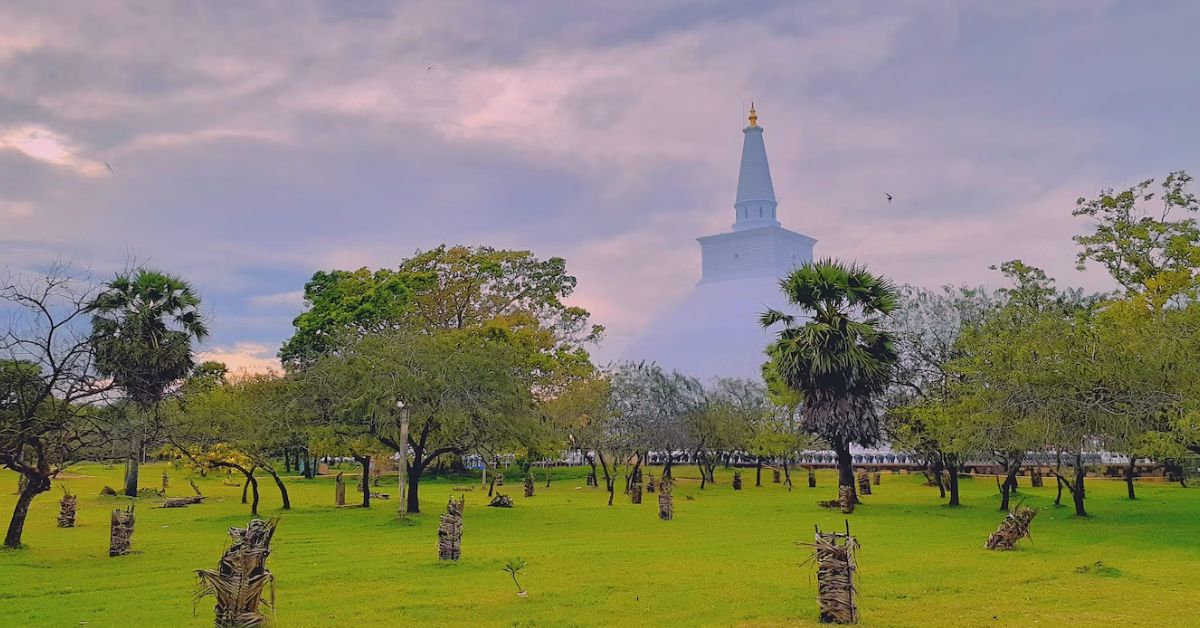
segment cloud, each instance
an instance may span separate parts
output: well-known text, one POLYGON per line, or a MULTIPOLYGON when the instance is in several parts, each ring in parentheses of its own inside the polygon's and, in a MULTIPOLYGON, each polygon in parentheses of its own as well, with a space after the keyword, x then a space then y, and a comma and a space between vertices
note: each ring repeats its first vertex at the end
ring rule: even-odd
POLYGON ((255 342, 238 342, 228 346, 217 346, 197 354, 198 361, 215 361, 224 363, 231 373, 255 373, 282 372, 282 367, 275 355, 278 348, 255 342))
POLYGON ((78 153, 82 149, 66 136, 48 129, 36 126, 20 126, 0 129, 0 150, 9 149, 17 151, 32 159, 54 165, 71 169, 80 174, 93 177, 103 175, 107 169, 102 163, 83 157, 78 153))
POLYGON ((735 4, 657 3, 346 3, 323 1, 206 5, 83 3, 65 12, 46 3, 6 3, 0 11, 0 240, 0 263, 30 268, 60 253, 108 272, 135 257, 193 279, 212 312, 214 343, 234 355, 269 361, 299 307, 302 284, 316 269, 392 266, 413 252, 447 242, 534 249, 539 256, 563 255, 580 282, 573 299, 610 328, 608 354, 693 285, 699 270, 697 236, 729 229, 745 105, 757 100, 784 225, 818 238, 817 254, 860 259, 901 281, 934 284, 993 280, 986 266, 1019 255, 1054 272, 1062 283, 1103 284, 1103 277, 1074 274, 1071 235, 1087 227, 1068 216, 1074 197, 1194 164, 1200 135, 1187 104, 1200 99, 1200 74, 1181 70, 1182 60, 1200 56, 1200 43, 1187 29, 1200 10, 1181 4, 1140 11, 1118 3, 1007 3, 1001 8, 944 3, 756 3, 753 11, 735 4))

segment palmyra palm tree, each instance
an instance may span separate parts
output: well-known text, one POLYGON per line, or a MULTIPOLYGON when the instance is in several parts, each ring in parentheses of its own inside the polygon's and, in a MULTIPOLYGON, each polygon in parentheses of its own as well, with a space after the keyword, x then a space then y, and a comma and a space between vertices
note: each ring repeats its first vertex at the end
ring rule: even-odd
MULTIPOLYGON (((112 378, 114 385, 125 391, 131 401, 144 411, 156 409, 172 383, 181 380, 195 366, 191 342, 207 338, 208 330, 200 312, 200 298, 188 282, 176 276, 153 270, 141 269, 135 273, 117 275, 88 307, 92 317, 92 344, 95 350, 97 370, 101 375, 112 378)), ((135 437, 126 480, 126 495, 137 496, 137 457, 141 447, 140 438, 135 437)))
POLYGON ((827 259, 805 264, 780 281, 780 285, 787 298, 807 319, 770 309, 761 315, 763 327, 784 326, 767 349, 769 360, 763 367, 767 381, 783 385, 801 399, 805 427, 828 442, 837 454, 839 485, 854 488, 853 464, 849 449, 852 442, 869 447, 881 436, 881 424, 874 400, 887 387, 892 368, 897 359, 891 336, 878 328, 879 320, 894 311, 898 303, 898 294, 891 282, 866 270, 863 266, 827 259))

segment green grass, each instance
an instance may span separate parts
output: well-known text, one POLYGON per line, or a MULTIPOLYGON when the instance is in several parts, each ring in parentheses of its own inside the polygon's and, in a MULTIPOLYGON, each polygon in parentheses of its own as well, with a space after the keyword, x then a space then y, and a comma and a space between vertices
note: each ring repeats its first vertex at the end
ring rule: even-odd
MULTIPOLYGON (((695 468, 679 469, 675 521, 658 521, 655 495, 635 506, 620 496, 610 509, 602 490, 584 488, 580 470, 572 470, 527 500, 513 483, 503 489, 517 500, 513 510, 485 508, 486 490, 467 493, 462 562, 436 561, 436 519, 456 479, 435 480, 422 488, 423 513, 403 525, 394 518, 395 500, 377 501, 371 510, 333 508, 333 478, 288 479, 294 510, 278 513, 278 493, 264 481, 262 515, 282 515, 269 564, 277 579, 277 621, 284 626, 351 625, 815 625, 815 573, 800 542, 812 541, 813 525, 841 530, 844 517, 815 505, 831 495, 832 472, 818 473, 821 488, 754 487, 752 470, 741 493, 730 489, 728 471, 718 475, 718 486, 699 491, 695 468), (502 564, 517 555, 530 563, 519 578, 530 594, 520 599, 502 564)), ((1127 501, 1120 482, 1094 480, 1088 486, 1090 519, 1075 519, 1070 508, 1053 508, 1054 487, 1021 490, 1026 503, 1044 509, 1033 523, 1033 537, 1013 552, 987 552, 982 545, 1000 519, 992 477, 964 481, 962 508, 942 507, 935 490, 920 485, 919 476, 889 475, 849 520, 860 541, 860 604, 864 626, 1086 625, 1174 625, 1200 617, 1200 491, 1153 483, 1140 484, 1138 501, 1127 501)), ((193 569, 213 567, 226 544, 226 527, 246 524, 249 509, 240 503, 240 487, 225 486, 221 475, 197 479, 209 500, 202 505, 166 510, 147 498, 139 503, 133 556, 108 558, 108 513, 127 499, 98 496, 102 485, 118 486, 120 469, 85 464, 68 483, 80 496, 77 529, 56 529, 57 489, 35 499, 25 534, 26 549, 0 552, 0 626, 212 625, 211 598, 192 610, 193 569)), ((0 506, 5 524, 14 502, 15 475, 0 472, 0 506)), ((184 471, 172 470, 172 495, 189 494, 184 471)), ((147 484, 157 484, 161 467, 150 464, 142 474, 147 484)))

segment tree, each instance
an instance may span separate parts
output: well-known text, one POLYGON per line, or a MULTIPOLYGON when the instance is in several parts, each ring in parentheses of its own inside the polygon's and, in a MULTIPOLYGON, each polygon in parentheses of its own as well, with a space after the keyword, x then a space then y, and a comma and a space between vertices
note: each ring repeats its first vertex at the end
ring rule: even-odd
POLYGON ((1169 296, 1195 297, 1197 284, 1197 269, 1200 264, 1200 230, 1193 215, 1200 210, 1200 202, 1188 187, 1193 178, 1183 171, 1169 173, 1161 185, 1160 207, 1156 210, 1148 206, 1157 196, 1149 190, 1155 180, 1148 179, 1124 190, 1105 189, 1094 199, 1078 198, 1073 215, 1090 217, 1096 220, 1094 233, 1074 236, 1073 240, 1081 247, 1077 255, 1077 267, 1082 271, 1089 260, 1102 265, 1128 295, 1147 291, 1162 292, 1169 296), (1186 217, 1177 217, 1182 212, 1186 217))
POLYGON ((413 454, 408 477, 408 513, 419 513, 419 483, 428 466, 443 455, 465 455, 481 443, 508 437, 516 431, 513 424, 532 417, 529 383, 524 379, 523 358, 504 338, 469 332, 444 332, 435 335, 401 332, 369 335, 334 354, 321 359, 295 376, 302 391, 295 401, 325 406, 324 419, 333 432, 346 439, 370 437, 401 455, 413 454), (400 411, 396 401, 403 401, 410 423, 408 444, 399 443, 400 411))
POLYGON ((305 310, 293 320, 294 333, 284 344, 279 353, 280 360, 287 366, 298 367, 332 351, 342 336, 356 338, 368 333, 388 331, 400 325, 415 293, 432 285, 432 278, 427 274, 384 269, 373 271, 361 267, 356 271, 317 271, 304 287, 305 310))
POLYGON ((147 437, 158 427, 160 406, 171 386, 186 377, 194 367, 192 343, 204 340, 209 332, 200 312, 200 299, 189 283, 176 276, 149 269, 140 269, 133 273, 116 275, 88 306, 87 312, 92 314, 92 344, 96 358, 96 367, 100 374, 112 378, 113 382, 148 420, 131 426, 131 442, 125 484, 125 495, 137 497, 138 468, 147 437))
MULTIPOLYGON (((699 464, 701 447, 696 441, 689 422, 703 406, 703 388, 697 380, 674 371, 667 371, 657 364, 641 362, 624 362, 609 369, 610 396, 609 411, 612 417, 610 447, 616 451, 634 454, 634 467, 629 475, 631 481, 639 475, 641 466, 648 458, 651 450, 666 453, 663 475, 669 477, 676 452, 686 449, 695 450, 699 464)), ((611 506, 612 479, 608 480, 611 506)))
POLYGON ((963 358, 963 348, 959 340, 962 330, 978 323, 997 307, 998 300, 983 288, 943 286, 940 290, 934 291, 911 287, 902 288, 900 306, 887 325, 896 339, 898 359, 887 397, 888 430, 893 447, 910 452, 929 462, 938 488, 945 498, 947 488, 943 483, 943 470, 947 470, 949 479, 949 506, 959 506, 958 474, 962 463, 970 453, 980 450, 994 452, 1006 469, 1002 492, 1005 511, 1010 490, 1023 458, 1023 451, 975 446, 981 443, 971 438, 966 419, 970 414, 953 407, 957 402, 954 385, 957 380, 948 367, 954 360, 963 358))
POLYGON ((259 491, 255 472, 260 469, 272 477, 280 494, 283 510, 291 509, 290 497, 277 469, 278 457, 293 440, 293 433, 300 428, 293 423, 293 416, 285 409, 282 379, 271 373, 246 376, 231 382, 212 383, 211 369, 198 369, 185 386, 185 395, 167 411, 170 438, 178 453, 200 468, 224 468, 236 470, 244 476, 253 496, 251 514, 258 515, 259 491))
POLYGON ((0 281, 0 310, 5 324, 0 329, 0 465, 21 474, 23 481, 4 540, 5 547, 20 548, 29 505, 37 495, 50 490, 52 480, 64 469, 96 450, 107 439, 108 427, 94 407, 103 402, 111 385, 97 377, 87 326, 87 305, 95 293, 88 277, 57 263, 39 277, 11 275, 0 281))
POLYGON ((764 327, 784 325, 767 351, 769 359, 764 374, 769 383, 775 378, 801 397, 805 427, 825 440, 836 451, 840 486, 855 490, 850 444, 856 443, 866 446, 874 444, 881 436, 881 423, 876 404, 888 386, 897 357, 891 334, 880 329, 881 319, 891 314, 897 307, 897 292, 889 281, 873 274, 857 264, 846 264, 831 260, 805 263, 780 282, 788 301, 812 318, 803 322, 796 316, 773 310, 766 311, 760 319, 764 327))

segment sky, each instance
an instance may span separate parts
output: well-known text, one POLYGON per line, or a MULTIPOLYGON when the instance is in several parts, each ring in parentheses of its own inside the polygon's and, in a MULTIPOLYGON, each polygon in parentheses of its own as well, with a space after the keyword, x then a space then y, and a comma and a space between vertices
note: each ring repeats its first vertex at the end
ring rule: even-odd
POLYGON ((10 0, 0 4, 0 266, 27 272, 64 258, 104 278, 135 262, 182 274, 200 290, 213 332, 204 354, 239 368, 268 367, 301 307, 303 283, 316 269, 386 267, 439 243, 484 244, 564 257, 579 283, 572 300, 610 330, 596 357, 608 360, 699 279, 699 236, 730 229, 744 116, 752 99, 758 107, 784 226, 817 238, 816 255, 857 260, 903 284, 1000 284, 990 266, 1015 257, 1043 267, 1065 285, 1109 289, 1104 273, 1075 271, 1073 235, 1090 227, 1070 214, 1077 198, 1181 169, 1200 171, 1198 3, 1181 1, 839 2, 693 2, 655 1, 491 2, 354 0, 165 2, 10 0))

